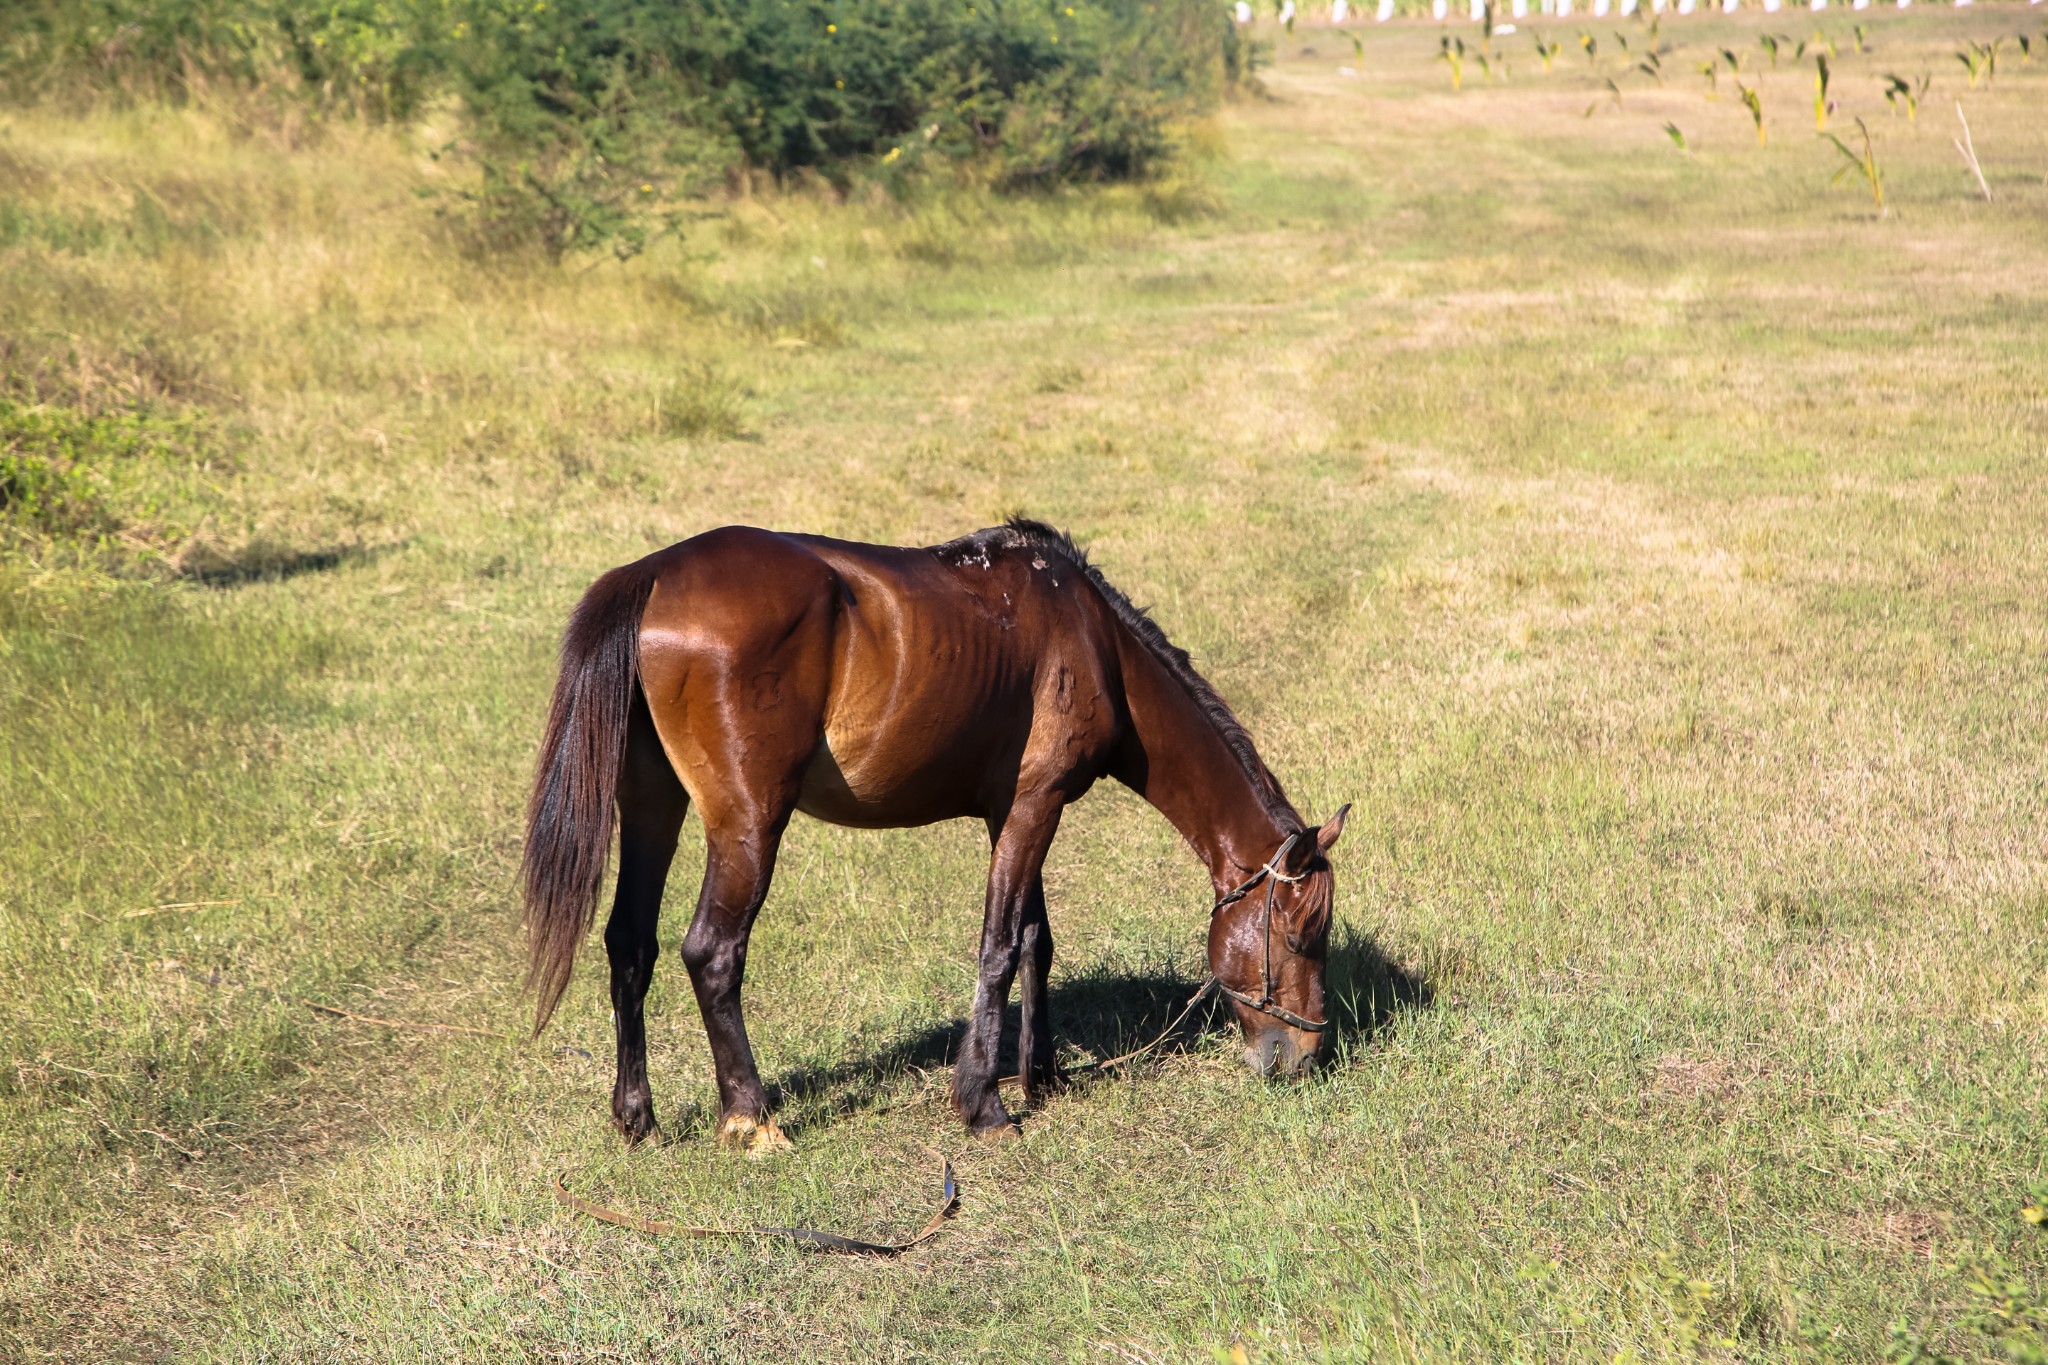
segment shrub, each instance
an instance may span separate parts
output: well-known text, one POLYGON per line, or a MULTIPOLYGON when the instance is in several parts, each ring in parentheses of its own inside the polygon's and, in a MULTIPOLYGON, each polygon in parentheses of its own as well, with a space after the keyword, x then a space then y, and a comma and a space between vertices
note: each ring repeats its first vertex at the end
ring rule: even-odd
POLYGON ((422 27, 441 0, 326 0, 309 4, 280 0, 13 0, 0 15, 0 73, 19 98, 105 94, 187 101, 213 86, 271 93, 323 112, 334 110, 380 118, 407 118, 415 114, 439 81, 438 65, 422 27))
POLYGON ((457 95, 468 118, 463 136, 443 151, 473 164, 478 174, 460 202, 480 244, 534 243, 553 256, 603 246, 628 255, 677 218, 681 202, 746 173, 815 174, 843 190, 868 173, 893 189, 908 175, 951 172, 1010 189, 1149 176, 1173 155, 1175 122, 1217 100, 1246 70, 1236 28, 1217 0, 329 0, 28 0, 0 11, 0 78, 30 97, 64 91, 187 99, 220 84, 297 102, 317 113, 409 120, 440 93, 457 95))

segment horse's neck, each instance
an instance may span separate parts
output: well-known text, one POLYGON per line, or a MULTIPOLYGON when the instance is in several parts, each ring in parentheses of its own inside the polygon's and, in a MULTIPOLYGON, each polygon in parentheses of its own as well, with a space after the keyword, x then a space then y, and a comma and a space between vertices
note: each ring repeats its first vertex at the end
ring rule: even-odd
POLYGON ((1269 808, 1265 796, 1203 709, 1142 644, 1126 640, 1122 670, 1134 752, 1117 775, 1164 815, 1207 865, 1220 893, 1266 862, 1292 830, 1269 808))

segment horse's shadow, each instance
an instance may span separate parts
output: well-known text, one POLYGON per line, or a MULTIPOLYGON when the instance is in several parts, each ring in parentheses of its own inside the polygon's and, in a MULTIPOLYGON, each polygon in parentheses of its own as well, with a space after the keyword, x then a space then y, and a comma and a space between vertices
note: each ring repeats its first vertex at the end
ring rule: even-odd
MULTIPOLYGON (((844 1119, 943 1098, 944 1090, 928 1073, 951 1064, 965 1031, 964 1019, 919 1028, 865 1054, 826 1065, 797 1066, 774 1079, 766 1088, 780 1124, 793 1133, 832 1126, 844 1119)), ((1048 986, 1048 1006, 1062 1063, 1071 1069, 1089 1060, 1116 1057, 1160 1038, 1201 985, 1200 979, 1172 967, 1103 962, 1059 976, 1048 986)), ((1435 993, 1427 980, 1386 956, 1368 937, 1344 932, 1332 942, 1324 987, 1330 1027, 1323 1044, 1325 1060, 1345 1058, 1366 1045, 1404 1010, 1430 1007, 1435 993)), ((1212 1030, 1230 1027, 1230 1015, 1212 996, 1160 1041, 1153 1055, 1163 1057, 1194 1051, 1212 1030)), ((1017 1057, 1018 1012, 1014 1002, 1006 1013, 1002 1055, 1007 1066, 1017 1057)))

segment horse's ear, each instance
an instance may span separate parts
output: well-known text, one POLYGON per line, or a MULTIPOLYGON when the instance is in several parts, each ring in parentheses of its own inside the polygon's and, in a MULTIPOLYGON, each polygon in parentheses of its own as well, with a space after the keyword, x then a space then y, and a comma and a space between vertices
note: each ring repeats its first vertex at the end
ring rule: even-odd
POLYGON ((1351 805, 1347 803, 1335 812, 1321 827, 1316 834, 1315 841, 1318 852, 1326 855, 1342 834, 1351 805))

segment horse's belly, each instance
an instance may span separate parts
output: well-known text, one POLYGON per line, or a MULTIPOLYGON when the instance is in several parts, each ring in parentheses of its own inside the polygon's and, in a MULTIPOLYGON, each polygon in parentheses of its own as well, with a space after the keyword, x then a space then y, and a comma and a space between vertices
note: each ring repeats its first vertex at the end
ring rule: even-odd
POLYGON ((897 757, 878 745, 842 761, 828 731, 804 772, 797 805, 802 812, 832 824, 876 828, 915 826, 978 813, 977 793, 961 782, 960 770, 932 772, 897 757))

